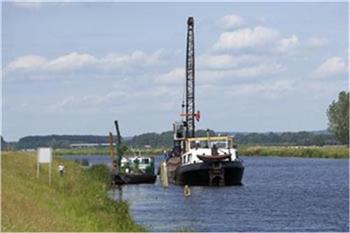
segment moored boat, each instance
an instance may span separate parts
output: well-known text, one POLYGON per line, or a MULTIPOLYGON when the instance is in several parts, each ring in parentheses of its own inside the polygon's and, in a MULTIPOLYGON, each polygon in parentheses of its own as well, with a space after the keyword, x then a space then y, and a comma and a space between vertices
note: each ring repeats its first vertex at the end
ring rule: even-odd
POLYGON ((155 183, 156 177, 154 170, 154 159, 150 157, 146 156, 140 156, 142 155, 131 157, 124 157, 121 148, 121 138, 119 130, 118 122, 115 120, 116 132, 117 130, 116 151, 116 156, 114 156, 113 141, 112 133, 109 134, 110 142, 110 152, 112 159, 112 184, 120 185, 125 184, 155 183))
POLYGON ((190 16, 187 21, 186 81, 186 102, 182 104, 182 112, 180 115, 184 118, 179 122, 175 122, 173 126, 174 136, 174 143, 173 150, 168 155, 166 161, 168 181, 181 185, 208 185, 213 186, 236 185, 240 185, 243 176, 244 168, 242 160, 238 158, 237 151, 234 145, 233 137, 225 136, 211 137, 208 130, 207 137, 195 137, 195 121, 199 121, 200 117, 200 112, 195 110, 195 83, 194 60, 194 19, 190 16))
POLYGON ((242 178, 244 169, 242 160, 238 158, 236 150, 233 146, 233 138, 228 136, 222 136, 220 137, 192 138, 185 140, 188 149, 185 153, 181 155, 181 165, 177 167, 174 180, 176 184, 183 185, 209 185, 213 186, 234 185, 240 185, 242 178))

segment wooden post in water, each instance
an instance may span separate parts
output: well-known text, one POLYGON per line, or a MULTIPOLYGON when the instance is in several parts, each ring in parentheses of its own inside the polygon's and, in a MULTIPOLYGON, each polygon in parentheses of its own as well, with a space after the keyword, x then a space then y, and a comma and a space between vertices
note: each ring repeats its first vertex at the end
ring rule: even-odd
POLYGON ((161 163, 160 170, 160 180, 163 187, 166 188, 169 186, 168 181, 167 166, 165 161, 161 163))
POLYGON ((189 197, 191 195, 191 191, 189 186, 187 185, 185 185, 184 188, 184 195, 185 197, 189 197))

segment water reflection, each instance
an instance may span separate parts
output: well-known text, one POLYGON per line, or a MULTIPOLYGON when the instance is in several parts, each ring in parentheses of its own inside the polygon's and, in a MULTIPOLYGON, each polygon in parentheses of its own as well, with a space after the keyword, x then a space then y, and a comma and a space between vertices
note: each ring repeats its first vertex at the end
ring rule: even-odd
POLYGON ((109 196, 114 200, 119 201, 123 201, 123 186, 121 185, 112 185, 112 187, 109 193, 111 194, 109 196))

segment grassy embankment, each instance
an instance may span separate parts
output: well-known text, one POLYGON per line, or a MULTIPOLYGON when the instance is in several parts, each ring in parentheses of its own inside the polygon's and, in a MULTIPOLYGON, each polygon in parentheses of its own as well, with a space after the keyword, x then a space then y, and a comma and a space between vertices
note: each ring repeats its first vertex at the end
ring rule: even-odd
POLYGON ((349 158, 349 147, 343 146, 325 146, 321 147, 311 146, 307 147, 299 146, 241 146, 238 151, 240 155, 244 155, 249 156, 253 155, 270 156, 279 156, 292 157, 315 158, 349 158))
MULTIPOLYGON (((238 147, 238 153, 241 155, 252 156, 250 155, 273 156, 299 157, 310 158, 349 158, 349 147, 343 146, 325 146, 321 147, 313 146, 247 146, 243 145, 238 147)), ((108 155, 108 148, 82 148, 78 149, 60 149, 55 151, 55 155, 108 155)), ((163 151, 167 148, 154 148, 150 149, 141 149, 141 155, 158 155, 163 154, 163 151)), ((126 154, 133 154, 135 153, 127 151, 126 154)))
POLYGON ((52 183, 50 187, 48 184, 48 172, 47 165, 42 166, 39 180, 36 176, 36 162, 34 154, 19 152, 6 152, 2 154, 2 197, 1 201, 2 207, 2 226, 1 231, 29 231, 34 232, 43 231, 47 232, 64 231, 72 232, 81 231, 144 231, 142 227, 135 224, 128 214, 128 204, 125 202, 115 202, 107 197, 106 188, 106 181, 101 179, 101 169, 86 170, 82 169, 73 162, 64 161, 66 173, 62 178, 55 172, 59 161, 55 160, 52 166, 52 183))

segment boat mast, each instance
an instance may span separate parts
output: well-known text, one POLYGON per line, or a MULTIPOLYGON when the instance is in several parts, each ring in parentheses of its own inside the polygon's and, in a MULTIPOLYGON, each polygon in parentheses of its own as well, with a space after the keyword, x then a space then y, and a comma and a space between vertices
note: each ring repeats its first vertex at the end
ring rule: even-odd
POLYGON ((189 17, 187 21, 187 34, 186 57, 186 112, 185 114, 186 118, 186 125, 185 123, 186 131, 186 138, 190 138, 195 137, 195 71, 194 48, 194 21, 193 17, 189 17))

